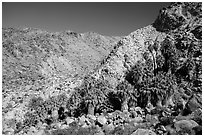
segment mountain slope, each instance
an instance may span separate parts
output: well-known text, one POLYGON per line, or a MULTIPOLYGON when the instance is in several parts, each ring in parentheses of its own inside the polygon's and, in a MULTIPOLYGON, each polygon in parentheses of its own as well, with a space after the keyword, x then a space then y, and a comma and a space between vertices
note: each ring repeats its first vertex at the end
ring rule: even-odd
POLYGON ((7 29, 3 29, 3 84, 9 81, 22 82, 27 82, 26 86, 29 82, 36 81, 40 78, 46 78, 50 77, 54 75, 66 77, 82 76, 88 72, 96 67, 109 53, 113 47, 118 38, 102 36, 98 34, 87 34, 89 33, 82 34, 78 34, 74 32, 68 31, 57 33, 50 33, 36 29, 18 29, 11 28, 7 29))
MULTIPOLYGON (((106 37, 90 32, 82 34, 78 34, 71 32, 64 32, 55 34, 61 38, 69 46, 58 52, 58 44, 54 44, 51 48, 55 53, 48 56, 46 61, 40 69, 43 76, 47 76, 45 84, 40 79, 38 84, 35 84, 36 89, 23 88, 17 91, 23 91, 23 103, 19 103, 17 98, 10 96, 4 97, 3 117, 4 133, 10 132, 14 134, 10 128, 14 130, 18 134, 122 134, 130 134, 134 135, 151 134, 165 135, 196 134, 202 134, 202 7, 202 3, 171 3, 170 6, 161 10, 157 18, 153 24, 137 30, 127 36, 123 37, 113 46, 106 46, 106 43, 113 43, 117 41, 119 37, 106 37), (59 67, 64 58, 70 61, 82 66, 81 72, 85 71, 87 67, 91 68, 82 79, 74 81, 70 84, 67 76, 63 81, 58 80, 60 74, 64 75, 64 71, 59 67), (95 59, 101 61, 99 65, 95 67, 91 66, 95 59), (16 128, 18 124, 11 124, 14 119, 21 123, 21 128, 16 128), (87 58, 78 60, 79 53, 87 58), (74 51, 70 56, 66 55, 67 50, 74 51), (76 87, 69 91, 71 86, 76 87), (88 45, 87 51, 83 49, 88 45), (93 54, 87 54, 95 50, 93 54), (56 75, 50 75, 53 71, 56 75)), ((9 51, 17 59, 17 54, 8 48, 5 52, 9 51)), ((4 94, 19 96, 17 93, 12 93, 8 90, 4 94)), ((15 68, 11 70, 21 70, 16 68, 9 63, 5 63, 5 65, 9 64, 8 68, 15 68)), ((31 65, 34 72, 31 76, 35 76, 36 65, 31 65)), ((75 66, 71 64, 64 63, 67 68, 75 66)), ((12 58, 8 62, 17 62, 12 58)), ((72 74, 76 71, 69 70, 72 74)), ((11 71, 10 73, 17 74, 11 71)))
MULTIPOLYGON (((76 90, 76 93, 73 94, 71 98, 72 105, 68 105, 68 110, 71 110, 73 116, 83 113, 93 113, 90 110, 94 109, 96 114, 105 111, 109 113, 117 110, 126 111, 130 111, 131 108, 138 106, 151 113, 155 113, 155 111, 169 113, 175 121, 179 123, 181 119, 186 120, 193 120, 201 124, 202 118, 200 114, 202 107, 202 85, 202 14, 201 3, 172 3, 170 6, 161 10, 158 17, 152 25, 139 29, 125 37, 121 39, 100 68, 95 72, 89 75, 82 85, 81 89, 76 90), (79 107, 84 104, 88 108, 86 109, 79 107)), ((178 134, 198 134, 193 131, 187 131, 187 129, 180 129, 178 134)), ((166 117, 163 113, 160 117, 166 117)))
POLYGON ((84 76, 87 73, 100 65, 102 60, 106 57, 119 39, 121 37, 113 37, 103 36, 96 33, 88 33, 80 34, 70 31, 52 33, 32 28, 2 28, 2 94, 3 98, 2 100, 3 116, 8 123, 9 119, 13 119, 13 117, 5 118, 8 113, 15 114, 18 118, 22 118, 26 112, 29 100, 34 96, 40 96, 45 99, 58 94, 67 93, 67 94, 75 87, 79 85, 80 81, 84 76), (19 100, 23 101, 20 104, 19 100))

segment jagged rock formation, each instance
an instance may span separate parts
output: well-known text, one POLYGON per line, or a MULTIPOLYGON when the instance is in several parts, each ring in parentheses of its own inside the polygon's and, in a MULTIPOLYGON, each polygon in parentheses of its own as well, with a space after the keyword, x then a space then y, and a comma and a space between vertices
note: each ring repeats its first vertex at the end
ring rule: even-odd
POLYGON ((169 7, 161 9, 158 17, 153 24, 155 28, 157 28, 158 31, 167 32, 180 28, 180 29, 184 28, 193 30, 194 29, 197 27, 203 25, 201 24, 202 20, 202 5, 199 3, 195 3, 188 2, 184 3, 172 3, 169 7))
MULTIPOLYGON (((91 67, 92 71, 87 74, 82 81, 77 83, 78 87, 68 93, 68 86, 65 81, 57 80, 53 78, 48 80, 55 81, 55 88, 42 89, 38 89, 36 93, 38 93, 42 90, 46 94, 52 90, 56 93, 43 98, 41 94, 36 97, 29 97, 25 110, 28 111, 21 114, 22 120, 16 120, 21 123, 20 130, 17 126, 8 128, 8 123, 14 119, 18 113, 12 113, 7 106, 4 121, 4 132, 13 133, 12 129, 19 134, 101 134, 157 134, 161 135, 166 134, 202 134, 202 68, 202 3, 172 3, 170 6, 161 10, 157 18, 153 24, 137 30, 119 40, 115 46, 103 46, 106 42, 114 43, 118 38, 106 38, 91 32, 90 33, 78 34, 71 32, 71 36, 67 39, 67 32, 56 34, 61 36, 65 43, 77 43, 76 39, 80 39, 88 43, 94 43, 90 46, 99 55, 105 56, 109 54, 97 67, 91 67), (5 118, 10 115, 13 119, 5 118), (74 37, 73 39, 69 40, 70 37, 74 37)), ((47 62, 52 64, 53 60, 60 58, 58 57, 47 62)), ((42 74, 49 72, 47 68, 42 74)))

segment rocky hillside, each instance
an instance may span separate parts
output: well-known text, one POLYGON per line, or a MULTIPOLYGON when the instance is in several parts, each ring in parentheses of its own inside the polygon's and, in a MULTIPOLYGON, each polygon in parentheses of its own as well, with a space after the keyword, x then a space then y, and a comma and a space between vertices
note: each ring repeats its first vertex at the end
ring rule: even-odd
MULTIPOLYGON (((102 135, 106 134, 141 135, 159 135, 202 134, 202 34, 202 3, 173 3, 168 7, 161 9, 157 18, 153 24, 137 30, 119 40, 112 50, 112 46, 102 46, 96 44, 99 40, 101 44, 109 42, 114 43, 119 38, 107 38, 99 36, 94 33, 76 34, 71 34, 72 37, 79 37, 88 43, 93 43, 92 49, 99 55, 108 55, 95 69, 87 74, 72 92, 66 89, 71 86, 56 80, 52 77, 46 81, 53 81, 51 87, 57 83, 54 89, 47 88, 35 89, 36 95, 30 96, 25 99, 20 99, 10 96, 4 99, 16 100, 14 101, 5 102, 5 109, 3 106, 3 134, 90 134, 98 134, 102 135), (57 94, 50 94, 52 90, 57 94), (109 55, 107 51, 111 51, 109 55), (46 96, 48 92, 50 96, 46 96)), ((41 74, 48 76, 49 69, 41 69, 41 74)), ((66 33, 59 34, 63 39, 66 33)), ((18 53, 12 55, 17 57, 18 53)), ((4 58, 8 57, 3 54, 4 58)), ((59 56, 54 59, 58 60, 59 56)), ((49 64, 49 56, 47 61, 49 64)), ((7 67, 12 69, 12 66, 7 67)))
MULTIPOLYGON (((69 81, 74 81, 71 79, 77 79, 81 78, 90 71, 96 68, 100 65, 102 60, 107 57, 109 53, 113 48, 115 43, 118 41, 119 37, 113 37, 103 36, 96 33, 89 32, 89 33, 80 34, 70 31, 59 32, 55 33, 51 33, 37 29, 26 28, 22 29, 10 28, 3 28, 2 31, 3 40, 2 41, 3 48, 2 49, 3 53, 2 64, 3 80, 2 78, 3 86, 3 94, 9 92, 17 91, 22 93, 22 90, 28 90, 30 89, 34 91, 39 90, 53 90, 51 89, 46 89, 43 87, 49 87, 50 85, 59 85, 61 82, 70 83, 69 81)), ((51 87, 55 89, 55 86, 51 87)))
MULTIPOLYGON (((88 72, 92 71, 100 65, 102 61, 106 58, 117 42, 121 37, 113 37, 103 36, 96 33, 90 32, 80 34, 70 31, 59 32, 53 33, 48 32, 37 29, 29 28, 2 28, 2 83, 3 105, 3 111, 7 112, 9 107, 13 107, 19 103, 17 98, 26 100, 30 100, 30 96, 37 94, 45 98, 54 94, 58 94, 61 90, 66 93, 71 91, 69 90, 76 86, 77 86, 80 81, 88 72), (17 100, 11 106, 10 105, 13 100, 17 100)), ((21 106, 18 106, 18 109, 22 109, 21 106)))
POLYGON ((85 74, 96 67, 109 53, 112 49, 114 44, 118 41, 119 37, 109 37, 90 32, 91 33, 78 34, 74 32, 70 31, 61 32, 57 33, 51 33, 37 29, 32 29, 26 28, 24 29, 6 28, 2 30, 3 42, 3 68, 5 81, 9 81, 13 80, 13 78, 21 80, 21 78, 26 78, 31 81, 37 79, 37 77, 50 77, 54 75, 69 77, 73 77, 77 75, 81 76, 81 75, 85 74), (8 74, 12 74, 9 77, 8 74))

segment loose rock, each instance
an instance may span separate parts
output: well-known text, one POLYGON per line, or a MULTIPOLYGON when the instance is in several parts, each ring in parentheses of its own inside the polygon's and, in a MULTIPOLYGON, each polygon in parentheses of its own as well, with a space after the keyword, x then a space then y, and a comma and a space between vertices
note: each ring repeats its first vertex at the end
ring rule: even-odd
POLYGON ((142 129, 140 128, 138 129, 134 132, 130 135, 156 135, 156 133, 152 131, 147 129, 142 129))
POLYGON ((98 115, 97 121, 102 125, 106 124, 107 120, 105 117, 106 116, 101 115, 99 117, 98 115))

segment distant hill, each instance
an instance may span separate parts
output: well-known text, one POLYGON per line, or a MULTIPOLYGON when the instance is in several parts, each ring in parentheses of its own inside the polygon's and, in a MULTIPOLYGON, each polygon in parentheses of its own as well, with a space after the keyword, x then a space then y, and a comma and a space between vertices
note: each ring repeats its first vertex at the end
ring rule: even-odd
POLYGON ((33 83, 39 79, 46 78, 54 76, 63 77, 68 77, 72 78, 77 76, 82 77, 91 70, 97 67, 104 58, 106 58, 120 37, 113 37, 103 36, 96 33, 89 32, 89 33, 80 34, 70 31, 59 32, 55 33, 51 33, 37 29, 27 28, 20 29, 14 28, 3 28, 2 31, 3 41, 2 39, 3 63, 3 87, 9 83, 9 87, 14 86, 27 85, 33 83))

